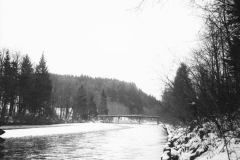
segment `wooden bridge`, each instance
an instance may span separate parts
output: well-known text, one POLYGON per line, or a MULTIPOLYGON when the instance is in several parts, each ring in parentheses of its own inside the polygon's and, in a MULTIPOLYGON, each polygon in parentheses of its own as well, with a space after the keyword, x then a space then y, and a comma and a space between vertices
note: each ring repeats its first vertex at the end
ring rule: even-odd
POLYGON ((137 121, 140 125, 142 121, 145 120, 153 120, 157 122, 158 125, 160 121, 160 117, 159 116, 155 116, 141 115, 99 115, 97 116, 98 120, 100 120, 101 121, 110 123, 111 122, 115 122, 119 123, 122 118, 127 118, 131 120, 137 120, 137 121))

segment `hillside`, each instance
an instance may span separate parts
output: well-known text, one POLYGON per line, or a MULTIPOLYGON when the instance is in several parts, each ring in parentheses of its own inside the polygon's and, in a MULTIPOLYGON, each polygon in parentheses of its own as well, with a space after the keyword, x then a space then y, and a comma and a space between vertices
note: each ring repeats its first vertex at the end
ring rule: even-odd
POLYGON ((101 95, 102 91, 106 92, 107 100, 107 107, 110 114, 145 114, 158 115, 160 107, 160 102, 153 97, 148 95, 141 90, 137 88, 137 86, 133 83, 129 83, 121 81, 115 79, 99 78, 93 78, 86 76, 79 76, 63 75, 51 74, 50 78, 52 82, 52 103, 55 108, 60 108, 63 112, 67 108, 71 108, 74 104, 74 98, 77 93, 77 91, 82 85, 86 91, 88 101, 90 97, 93 97, 95 103, 98 109, 101 102, 101 95))

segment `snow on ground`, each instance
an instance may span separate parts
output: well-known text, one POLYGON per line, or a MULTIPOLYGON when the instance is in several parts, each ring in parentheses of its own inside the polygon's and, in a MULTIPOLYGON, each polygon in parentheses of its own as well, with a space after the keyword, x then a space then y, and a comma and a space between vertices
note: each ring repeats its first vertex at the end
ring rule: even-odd
MULTIPOLYGON (((122 129, 127 128, 130 126, 128 125, 119 125, 108 123, 73 123, 69 124, 62 124, 52 125, 48 125, 40 126, 42 125, 33 126, 32 125, 30 129, 28 126, 22 126, 22 128, 17 127, 17 129, 12 128, 5 130, 7 132, 0 137, 4 138, 11 138, 15 137, 15 138, 19 137, 34 136, 42 136, 47 135, 62 134, 79 133, 83 133, 97 131, 109 130, 118 129, 122 129)), ((9 128, 7 127, 6 127, 4 128, 9 128)))
MULTIPOLYGON (((223 139, 218 137, 216 132, 213 130, 207 130, 210 128, 205 128, 207 125, 202 128, 197 129, 197 128, 190 132, 187 131, 186 128, 175 128, 172 126, 166 125, 169 134, 168 138, 168 142, 164 150, 162 157, 163 160, 169 160, 171 159, 182 160, 228 160, 228 157, 225 145, 223 139)), ((231 144, 227 146, 230 154, 230 160, 240 160, 240 138, 232 138, 234 137, 231 132, 226 133, 227 140, 231 144)))
MULTIPOLYGON (((209 160, 228 160, 228 154, 227 156, 226 148, 224 146, 223 140, 218 139, 218 141, 219 141, 215 147, 209 147, 209 151, 205 153, 201 156, 195 159, 198 160, 204 160, 208 159, 209 160)), ((230 159, 233 160, 240 160, 240 141, 235 138, 234 137, 231 141, 230 146, 228 146, 230 151, 230 159)))

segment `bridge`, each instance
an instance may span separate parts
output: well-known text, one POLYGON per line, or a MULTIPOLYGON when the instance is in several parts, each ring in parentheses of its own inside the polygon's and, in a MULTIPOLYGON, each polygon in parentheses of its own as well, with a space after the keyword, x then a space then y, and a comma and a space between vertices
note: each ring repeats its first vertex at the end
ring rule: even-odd
POLYGON ((106 123, 107 121, 107 123, 114 122, 119 123, 123 118, 127 118, 131 120, 136 120, 140 125, 142 121, 145 120, 153 120, 157 122, 158 125, 160 121, 160 117, 159 116, 155 116, 141 115, 99 115, 97 116, 98 120, 102 121, 106 123))

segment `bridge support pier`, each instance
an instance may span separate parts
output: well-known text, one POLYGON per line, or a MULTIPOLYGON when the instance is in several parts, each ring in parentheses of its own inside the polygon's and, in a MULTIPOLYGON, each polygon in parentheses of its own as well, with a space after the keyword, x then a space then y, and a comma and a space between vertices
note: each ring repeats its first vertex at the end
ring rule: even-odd
POLYGON ((119 115, 118 118, 118 122, 119 124, 120 117, 119 115))
POLYGON ((141 117, 139 115, 138 119, 138 123, 141 124, 141 117))

